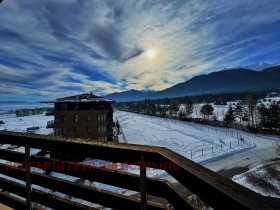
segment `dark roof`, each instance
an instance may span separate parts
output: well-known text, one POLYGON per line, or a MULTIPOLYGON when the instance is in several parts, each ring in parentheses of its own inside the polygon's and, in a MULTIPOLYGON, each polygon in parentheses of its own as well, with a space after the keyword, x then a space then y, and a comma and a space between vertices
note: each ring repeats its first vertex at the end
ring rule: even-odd
POLYGON ((91 93, 85 93, 81 94, 72 96, 65 97, 56 99, 57 100, 43 101, 41 102, 43 103, 47 103, 64 102, 115 102, 115 101, 98 96, 91 93))

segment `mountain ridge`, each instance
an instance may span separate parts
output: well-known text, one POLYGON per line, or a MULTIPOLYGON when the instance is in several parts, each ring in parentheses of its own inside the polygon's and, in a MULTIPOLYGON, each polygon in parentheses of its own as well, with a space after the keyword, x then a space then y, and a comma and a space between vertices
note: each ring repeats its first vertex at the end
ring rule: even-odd
POLYGON ((170 87, 160 91, 148 91, 146 92, 135 90, 131 92, 126 91, 118 93, 113 93, 107 95, 104 97, 112 99, 118 102, 127 101, 138 101, 146 99, 171 98, 184 96, 189 95, 211 94, 215 94, 229 92, 263 91, 280 90, 280 66, 275 66, 258 71, 242 68, 237 68, 218 71, 212 72, 208 74, 204 74, 196 76, 184 82, 176 84, 170 87))

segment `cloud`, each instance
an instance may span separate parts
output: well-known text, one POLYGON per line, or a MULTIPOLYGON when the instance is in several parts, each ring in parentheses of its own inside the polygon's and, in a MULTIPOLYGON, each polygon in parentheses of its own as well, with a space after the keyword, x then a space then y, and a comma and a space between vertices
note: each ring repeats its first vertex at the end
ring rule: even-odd
POLYGON ((272 0, 268 3, 260 0, 248 1, 225 1, 221 0, 205 1, 186 0, 170 1, 110 1, 53 0, 45 1, 31 1, 4 1, 0 6, 0 19, 1 23, 0 34, 0 57, 1 85, 0 94, 3 98, 7 96, 8 87, 11 87, 12 95, 40 98, 47 97, 40 90, 55 98, 67 89, 69 94, 90 91, 100 95, 130 89, 149 89, 160 90, 186 80, 196 75, 209 72, 231 66, 247 65, 264 58, 266 62, 277 62, 280 54, 278 47, 280 43, 280 6, 277 0, 272 0), (147 57, 146 52, 153 47, 156 51, 156 55, 152 60, 147 57))

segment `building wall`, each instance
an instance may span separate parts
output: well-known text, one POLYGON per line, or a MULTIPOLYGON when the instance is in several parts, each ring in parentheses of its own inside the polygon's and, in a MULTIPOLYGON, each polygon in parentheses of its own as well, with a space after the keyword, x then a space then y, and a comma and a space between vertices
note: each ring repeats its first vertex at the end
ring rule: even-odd
POLYGON ((112 140, 112 132, 113 114, 112 110, 70 110, 60 111, 54 110, 55 122, 54 127, 56 131, 54 135, 61 135, 64 128, 64 134, 63 136, 67 137, 88 138, 94 140, 105 140, 104 137, 108 136, 108 141, 112 140), (98 126, 106 126, 106 132, 102 133, 98 132, 98 126), (106 116, 106 121, 98 121, 98 115, 105 114, 106 116), (75 115, 77 115, 77 122, 75 122, 75 115), (91 117, 88 121, 88 114, 91 117), (100 139, 101 136, 103 139, 100 139))

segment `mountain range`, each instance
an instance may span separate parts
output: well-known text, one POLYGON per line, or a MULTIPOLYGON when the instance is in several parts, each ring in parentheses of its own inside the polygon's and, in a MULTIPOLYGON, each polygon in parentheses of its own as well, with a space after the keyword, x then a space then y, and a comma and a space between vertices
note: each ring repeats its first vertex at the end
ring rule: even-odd
POLYGON ((234 67, 237 68, 241 68, 253 70, 257 71, 261 71, 268 68, 272 67, 279 66, 280 64, 279 62, 271 64, 263 62, 257 62, 255 63, 250 65, 244 66, 234 67))
POLYGON ((280 65, 272 65, 259 62, 249 66, 244 67, 240 67, 218 71, 207 74, 196 76, 182 83, 180 83, 166 89, 159 91, 148 91, 130 90, 118 93, 109 94, 104 97, 114 100, 118 102, 131 101, 138 101, 146 99, 152 99, 167 98, 180 97, 188 95, 213 94, 222 93, 247 92, 266 91, 280 91, 280 65), (252 69, 247 69, 250 67, 252 69))

